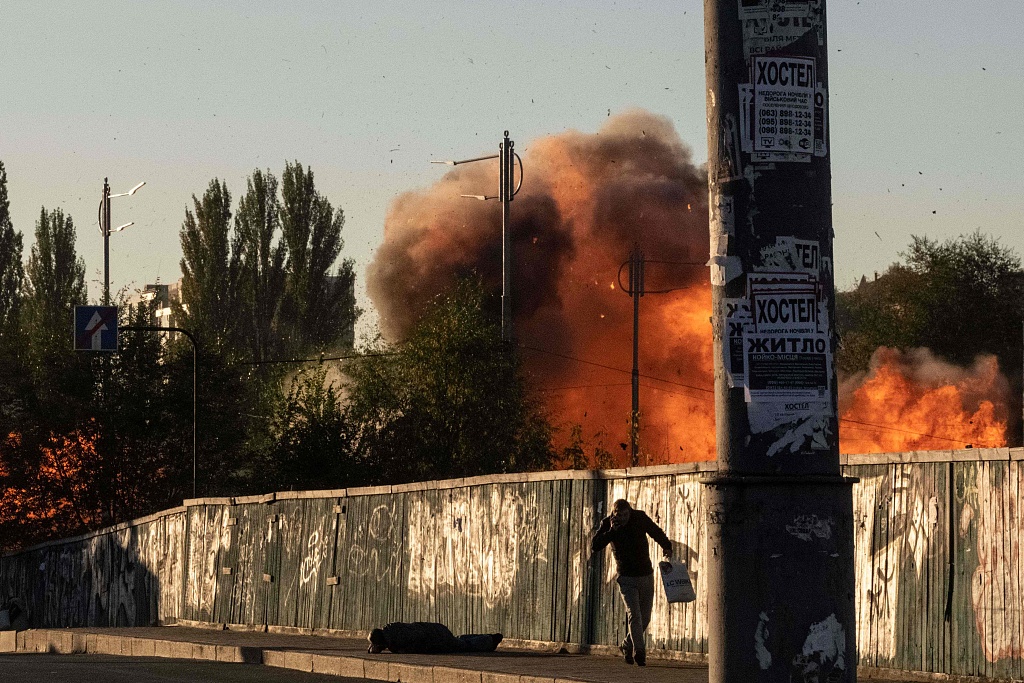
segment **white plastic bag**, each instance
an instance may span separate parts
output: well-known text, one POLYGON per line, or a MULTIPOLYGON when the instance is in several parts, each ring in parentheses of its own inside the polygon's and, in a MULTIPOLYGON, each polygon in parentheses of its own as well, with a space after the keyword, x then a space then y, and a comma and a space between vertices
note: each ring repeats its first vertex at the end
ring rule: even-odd
POLYGON ((696 600, 696 594, 690 580, 686 563, 672 563, 665 560, 658 564, 667 600, 670 603, 684 603, 696 600))

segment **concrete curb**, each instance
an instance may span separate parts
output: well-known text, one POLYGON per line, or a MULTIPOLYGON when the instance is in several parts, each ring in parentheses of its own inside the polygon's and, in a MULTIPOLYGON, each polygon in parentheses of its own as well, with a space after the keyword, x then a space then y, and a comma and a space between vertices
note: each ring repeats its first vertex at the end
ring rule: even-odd
MULTIPOLYGON (((450 664, 426 665, 395 661, 388 658, 373 659, 341 654, 323 654, 299 648, 289 648, 215 644, 103 633, 93 633, 59 629, 35 629, 24 631, 0 631, 0 653, 100 654, 135 657, 153 657, 263 665, 328 675, 393 683, 583 683, 583 679, 540 676, 455 667, 450 664)), ((1001 679, 906 671, 875 667, 858 666, 858 677, 867 680, 905 681, 923 683, 937 681, 952 683, 993 683, 1001 679)))
POLYGON ((68 654, 100 654, 137 657, 152 657, 254 664, 336 676, 394 683, 580 683, 571 680, 484 671, 441 665, 431 666, 392 661, 385 659, 373 660, 345 655, 321 654, 304 650, 214 644, 95 633, 81 633, 58 629, 33 629, 19 632, 0 632, 0 652, 68 654))

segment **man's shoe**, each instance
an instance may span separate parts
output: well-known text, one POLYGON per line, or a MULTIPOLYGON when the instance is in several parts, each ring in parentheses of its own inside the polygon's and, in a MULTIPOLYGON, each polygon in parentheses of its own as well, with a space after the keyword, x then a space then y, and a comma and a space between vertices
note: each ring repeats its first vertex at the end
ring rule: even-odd
POLYGON ((633 653, 632 648, 625 645, 620 645, 620 650, 623 654, 626 665, 632 665, 634 662, 634 657, 633 653))
POLYGON ((636 665, 642 667, 646 666, 646 656, 645 651, 638 651, 634 653, 634 657, 636 665))

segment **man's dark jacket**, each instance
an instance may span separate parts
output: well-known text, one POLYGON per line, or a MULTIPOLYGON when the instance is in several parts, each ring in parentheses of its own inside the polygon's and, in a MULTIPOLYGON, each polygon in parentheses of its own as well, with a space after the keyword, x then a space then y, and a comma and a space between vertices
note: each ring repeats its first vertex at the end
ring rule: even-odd
POLYGON ((633 509, 627 523, 616 529, 612 529, 610 516, 605 518, 592 541, 592 550, 595 554, 611 542, 618 575, 630 577, 645 576, 653 573, 653 567, 649 556, 648 535, 663 548, 666 554, 671 554, 671 543, 666 535, 650 518, 645 512, 633 509))

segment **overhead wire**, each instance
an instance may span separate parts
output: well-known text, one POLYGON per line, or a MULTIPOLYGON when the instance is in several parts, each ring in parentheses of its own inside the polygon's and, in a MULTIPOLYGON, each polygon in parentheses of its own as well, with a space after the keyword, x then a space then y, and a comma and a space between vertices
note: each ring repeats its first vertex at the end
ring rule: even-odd
MULTIPOLYGON (((564 354, 536 347, 520 344, 521 348, 562 358, 585 364, 631 375, 632 371, 564 354)), ((646 379, 662 382, 709 394, 713 394, 715 390, 696 386, 641 373, 640 372, 639 376, 646 379)))
MULTIPOLYGON (((957 439, 883 425, 855 420, 848 418, 839 418, 839 422, 873 428, 876 434, 882 431, 894 432, 935 439, 952 443, 965 443, 965 439, 957 439)), ((547 354, 625 374, 631 374, 632 371, 540 348, 520 344, 520 348, 547 354)), ((714 390, 695 386, 640 373, 640 377, 647 379, 683 387, 713 395, 714 390)), ((647 388, 683 396, 687 395, 651 385, 640 385, 647 388)), ((699 397, 708 400, 706 396, 699 397)), ((593 385, 597 387, 606 385, 593 385)))
POLYGON ((383 357, 397 355, 398 352, 379 352, 375 353, 363 353, 328 357, 324 356, 312 358, 298 359, 269 359, 258 361, 240 361, 228 364, 229 366, 246 365, 280 364, 295 363, 303 363, 348 360, 375 357, 383 357))
MULTIPOLYGON (((297 359, 270 359, 259 361, 240 361, 230 365, 251 365, 305 363, 351 360, 366 358, 394 356, 399 352, 376 352, 297 359)), ((839 422, 858 427, 850 427, 864 431, 884 432, 892 432, 927 438, 931 438, 952 443, 965 443, 965 439, 956 439, 948 437, 840 417, 839 422), (872 429, 861 429, 865 427, 872 429)), ((561 358, 579 363, 626 374, 633 374, 629 370, 549 350, 523 344, 519 344, 520 348, 561 358)), ((714 393, 713 389, 705 388, 641 373, 641 378, 664 383, 703 393, 698 398, 711 401, 710 395, 714 393)), ((543 393, 580 389, 628 386, 628 383, 606 383, 547 388, 541 388, 536 391, 543 393)), ((693 397, 687 394, 648 384, 640 384, 646 388, 682 396, 693 397)))

